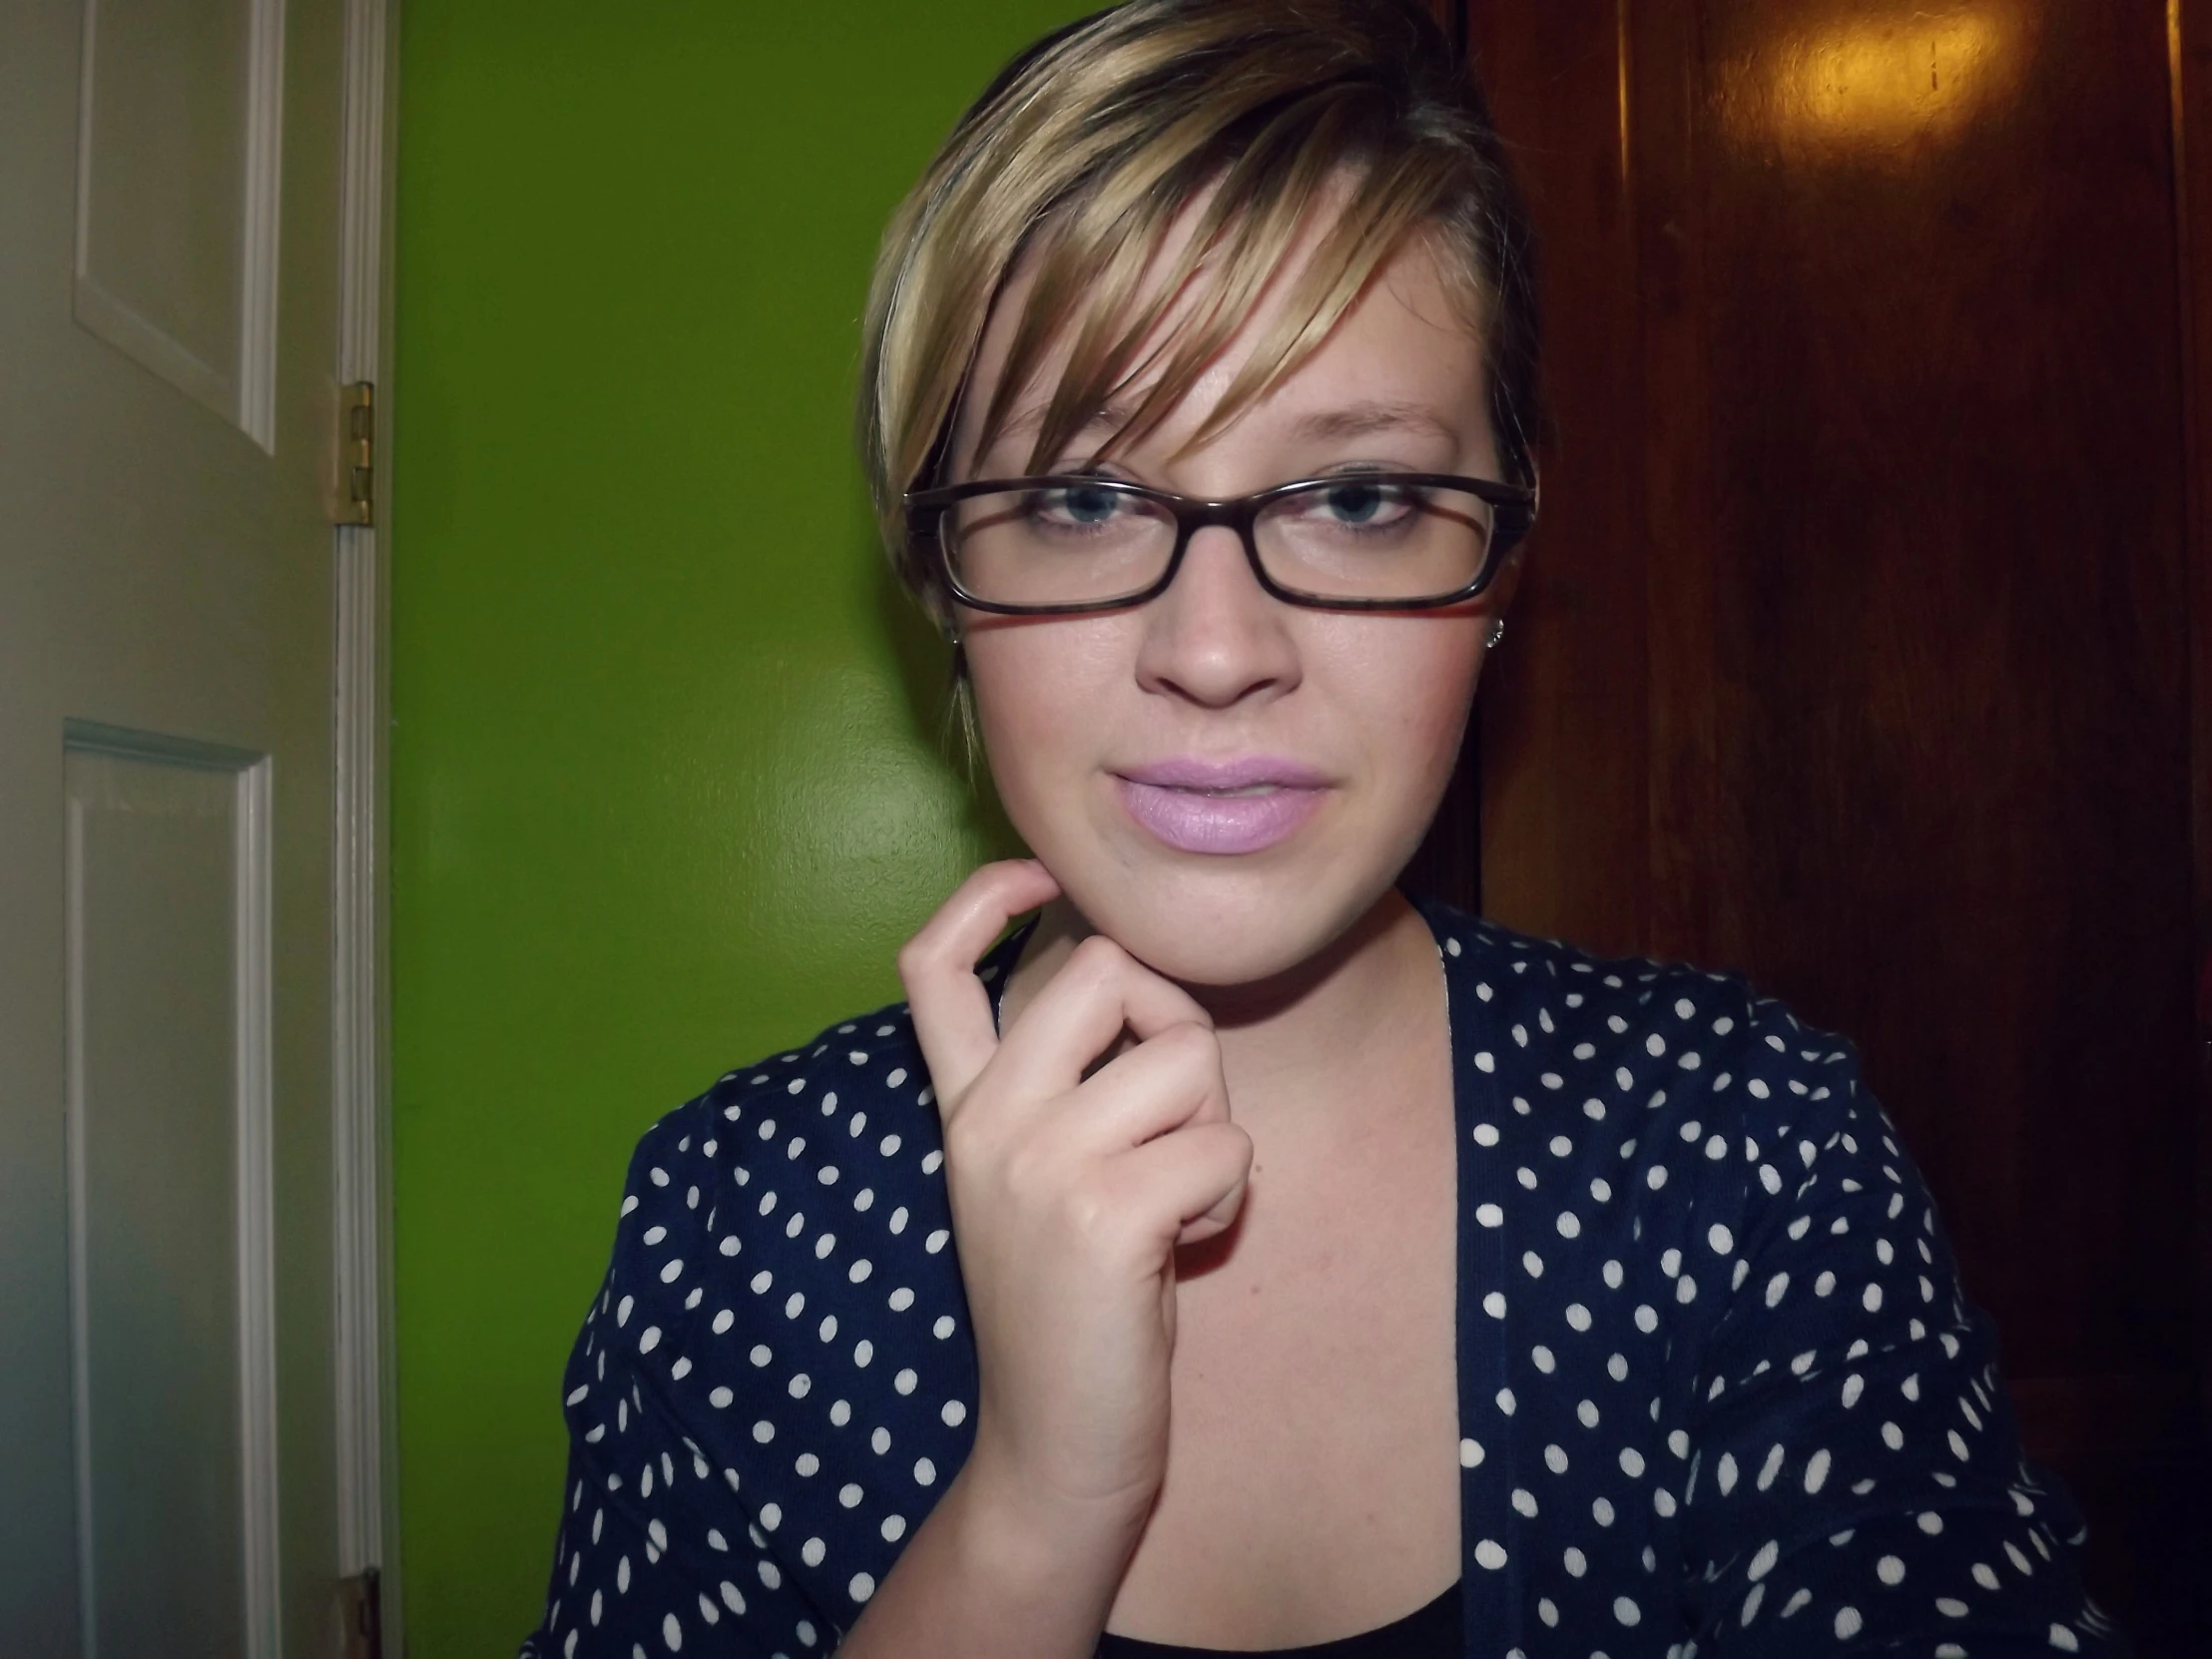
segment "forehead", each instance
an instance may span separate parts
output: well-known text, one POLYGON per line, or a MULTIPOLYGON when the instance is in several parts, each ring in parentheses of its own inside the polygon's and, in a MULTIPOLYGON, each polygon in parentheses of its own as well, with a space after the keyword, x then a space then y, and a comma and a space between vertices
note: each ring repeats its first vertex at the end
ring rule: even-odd
POLYGON ((955 456, 1027 457, 1072 379, 1095 381, 1063 424, 1085 453, 1184 447, 1236 429, 1262 429, 1321 441, 1351 439, 1382 430, 1430 429, 1463 441, 1488 430, 1481 327, 1483 296, 1438 237, 1423 227, 1379 262, 1340 313, 1297 338, 1302 281, 1326 251, 1334 204, 1310 216, 1267 272, 1242 275, 1251 291, 1223 341, 1191 369, 1181 394, 1164 410, 1147 405, 1235 275, 1200 265, 1176 292, 1166 293, 1195 216, 1187 210, 1150 258, 1137 288, 1140 305, 1159 311, 1149 327, 1109 342, 1116 320, 1101 303, 1073 304, 1029 356, 1034 365, 1017 388, 1002 384, 1024 331, 1038 328, 1037 310, 1052 305, 1038 290, 1046 263, 1033 251, 1017 262, 989 313, 953 433, 955 456), (1101 354, 1117 359, 1105 376, 1080 358, 1101 354))

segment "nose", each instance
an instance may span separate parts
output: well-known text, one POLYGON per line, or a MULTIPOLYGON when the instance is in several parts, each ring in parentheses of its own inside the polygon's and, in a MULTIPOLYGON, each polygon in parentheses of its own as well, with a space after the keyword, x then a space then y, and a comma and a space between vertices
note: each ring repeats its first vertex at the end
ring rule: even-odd
POLYGON ((1171 696, 1203 708, 1221 710, 1285 695, 1300 682, 1300 660, 1288 607, 1270 596, 1260 583, 1233 528, 1212 525, 1195 531, 1180 567, 1167 590, 1143 609, 1145 627, 1137 663, 1139 683, 1149 693, 1171 696))

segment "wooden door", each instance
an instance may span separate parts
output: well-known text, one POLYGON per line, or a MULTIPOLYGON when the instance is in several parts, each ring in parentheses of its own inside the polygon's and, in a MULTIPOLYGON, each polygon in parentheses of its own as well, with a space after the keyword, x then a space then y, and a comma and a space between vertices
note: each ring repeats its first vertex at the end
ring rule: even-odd
POLYGON ((1541 250, 1553 432, 1527 584, 1481 693, 1484 907, 1508 925, 1745 972, 1812 1020, 1849 1033, 1938 1197, 1972 1298, 1993 1313, 2029 1448, 2065 1473, 2090 1514, 2092 1587, 2154 1653, 2202 1653, 2207 1640, 2206 1110, 2194 1087, 2193 981, 2212 941, 2204 440, 2212 181, 2194 119, 2206 93, 2205 6, 2156 0, 1496 0, 1467 6, 1468 48, 1528 179, 1541 250))
POLYGON ((10 1655, 270 1659, 336 1649, 331 1204, 333 459, 338 307, 341 10, 335 0, 13 0, 0 10, 0 1645, 10 1655))

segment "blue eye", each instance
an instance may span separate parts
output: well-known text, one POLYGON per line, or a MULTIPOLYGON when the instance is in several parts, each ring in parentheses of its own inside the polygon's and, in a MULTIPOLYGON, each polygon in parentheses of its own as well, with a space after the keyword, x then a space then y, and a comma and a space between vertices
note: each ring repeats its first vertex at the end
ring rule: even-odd
POLYGON ((1073 487, 1060 493, 1060 505, 1070 519, 1079 524, 1099 524, 1114 515, 1118 505, 1115 492, 1097 488, 1073 487))
POLYGON ((1375 484, 1356 483, 1337 486, 1327 492, 1326 500, 1329 511, 1341 521, 1350 524, 1364 524, 1372 521, 1381 513, 1385 503, 1385 491, 1375 484))

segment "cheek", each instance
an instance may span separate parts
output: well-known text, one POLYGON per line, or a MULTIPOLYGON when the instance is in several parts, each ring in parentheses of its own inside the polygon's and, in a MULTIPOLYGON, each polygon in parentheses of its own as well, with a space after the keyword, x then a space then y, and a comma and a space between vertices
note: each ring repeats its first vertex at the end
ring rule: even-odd
POLYGON ((1100 730, 1103 701, 1128 679, 1127 654, 1105 623, 1065 621, 972 628, 965 638, 970 682, 989 763, 1003 802, 1012 811, 1091 759, 1100 730))
POLYGON ((1338 689, 1335 699, 1366 751, 1375 779, 1390 796, 1432 800, 1448 780, 1482 663, 1482 619, 1452 615, 1423 618, 1347 619, 1355 628, 1334 657, 1332 679, 1338 689))

